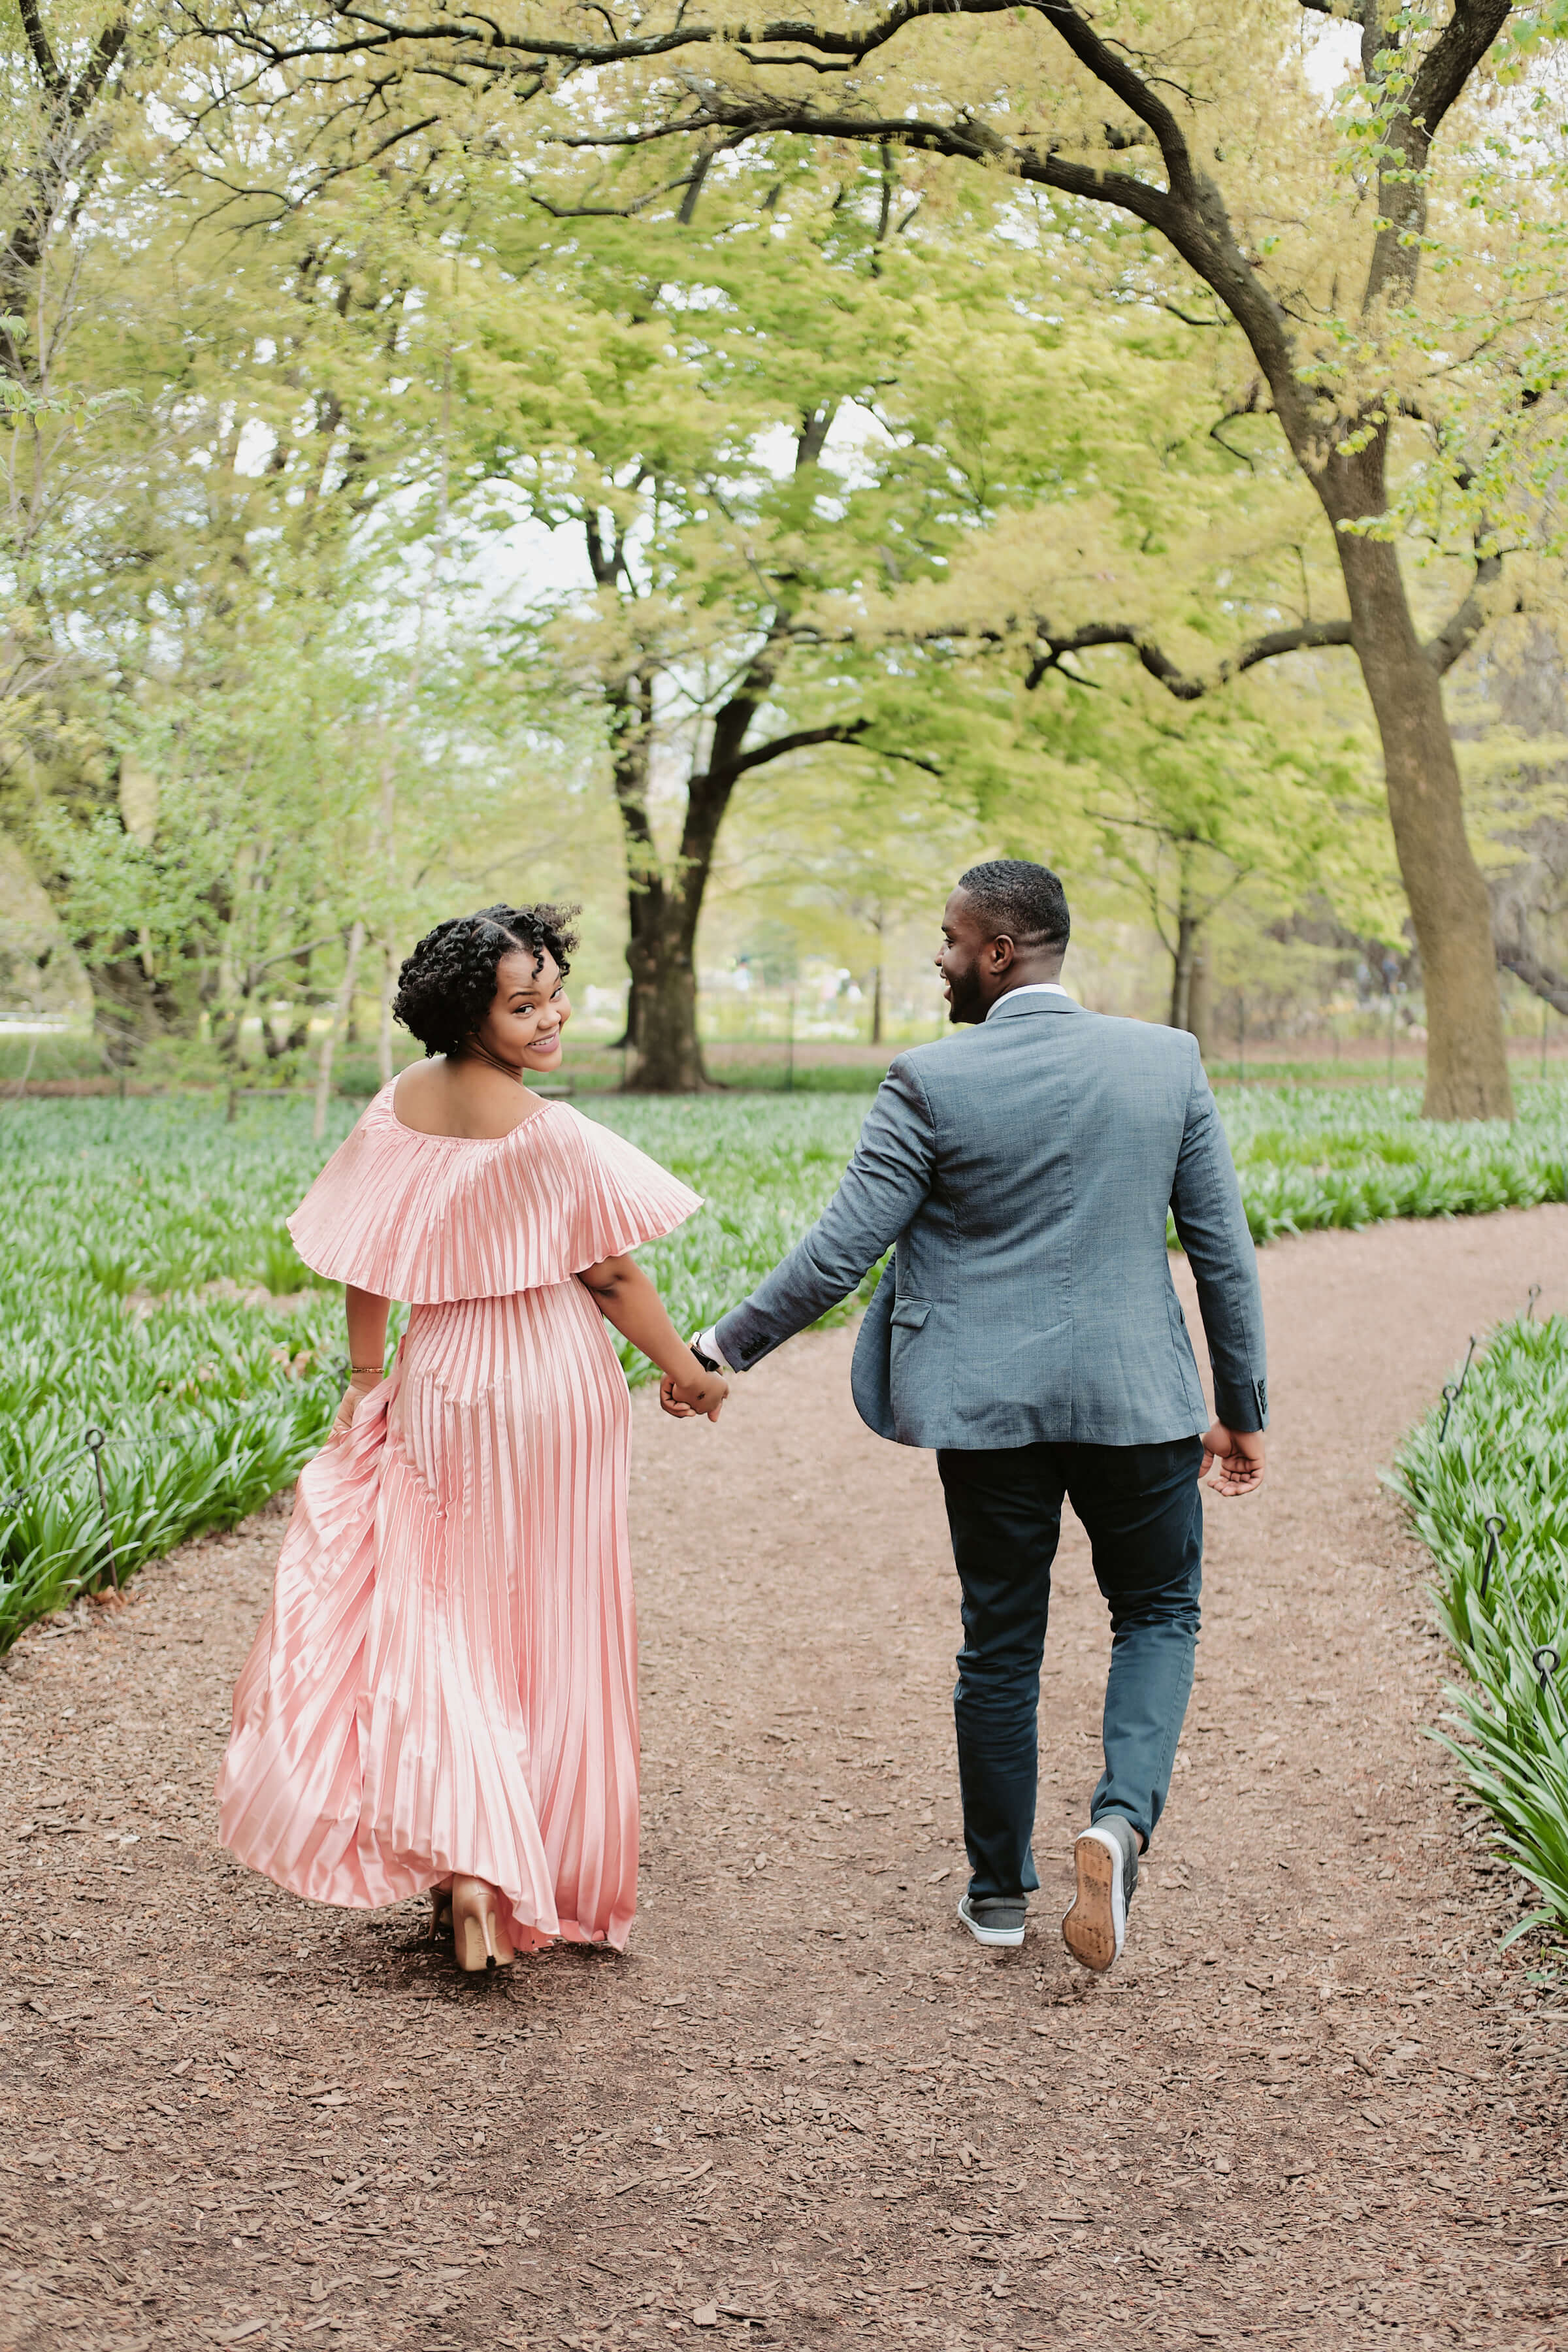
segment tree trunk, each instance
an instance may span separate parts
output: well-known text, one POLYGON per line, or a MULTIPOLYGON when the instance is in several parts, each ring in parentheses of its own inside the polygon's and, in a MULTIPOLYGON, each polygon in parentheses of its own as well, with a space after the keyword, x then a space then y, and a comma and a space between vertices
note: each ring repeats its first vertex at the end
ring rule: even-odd
POLYGON ((1350 602, 1353 641, 1382 740, 1391 824, 1423 970, 1428 1037, 1425 1116, 1444 1120, 1512 1119, 1513 1100, 1504 1037, 1489 898, 1466 833, 1460 779, 1437 673, 1419 645, 1394 546, 1384 541, 1340 531, 1339 552, 1350 602))
POLYGON ((318 1143, 324 1136, 331 1093, 333 1059, 339 1031, 346 1027, 353 1004, 358 961, 365 934, 365 925, 356 918, 349 936, 343 973, 333 1008, 332 1016, 321 1045, 315 1097, 312 1134, 318 1143))
MULTIPOLYGON (((691 1092, 708 1085, 698 1033, 694 943, 718 835, 739 775, 783 748, 827 739, 821 731, 779 738, 773 752, 744 751, 747 734, 771 692, 790 645, 789 618, 798 583, 789 574, 777 584, 777 601, 764 643, 752 656, 738 686, 714 717, 706 766, 690 775, 678 856, 668 871, 658 853, 650 813, 651 752, 657 702, 653 666, 646 662, 617 679, 609 695, 614 786, 622 820, 629 891, 627 961, 631 978, 626 1034, 637 1055, 626 1084, 630 1091, 691 1092)), ((586 523, 587 551, 595 583, 602 591, 629 583, 624 531, 606 535, 597 517, 586 523)), ((804 414, 796 444, 795 475, 818 464, 837 404, 831 400, 804 414)))
POLYGON ((395 947, 388 940, 383 948, 383 971, 378 1034, 378 1071, 381 1083, 384 1087, 391 1082, 394 1075, 394 1034, 393 1004, 398 983, 400 962, 395 947))
POLYGON ((1195 968, 1201 963, 1201 918, 1184 906, 1178 909, 1176 943, 1173 951, 1173 978, 1168 1026, 1195 1034, 1193 1018, 1195 968))
POLYGON ((1199 943, 1194 948, 1192 961, 1185 1026, 1197 1042, 1200 1053, 1206 1065, 1210 1055, 1212 1005, 1209 963, 1205 949, 1199 943))
POLYGON ((883 966, 879 961, 874 968, 871 1032, 870 1044, 879 1047, 883 1042, 883 966))
POLYGON ((668 880, 658 851, 649 814, 650 759, 654 708, 652 672, 633 671, 620 683, 611 700, 613 719, 612 762, 616 795, 622 820, 628 891, 627 963, 630 980, 624 1041, 634 1055, 626 1080, 626 1091, 664 1093, 700 1091, 707 1083, 697 1030, 697 997, 693 955, 696 929, 711 856, 711 841, 694 840, 689 806, 678 881, 668 880))
POLYGON ((165 979, 149 977, 142 958, 134 952, 88 966, 93 998, 93 1024, 110 1067, 121 1070, 134 1066, 141 1051, 156 1041, 187 1034, 191 1024, 184 1019, 177 993, 165 979))
MULTIPOLYGON (((631 928, 626 955, 631 979, 627 1029, 635 1042, 636 1061, 627 1079, 628 1091, 665 1093, 699 1091, 707 1085, 697 1026, 697 990, 689 935, 696 926, 683 898, 658 887, 633 887, 630 904, 631 928)), ((687 877, 698 884, 698 905, 704 876, 687 877)))

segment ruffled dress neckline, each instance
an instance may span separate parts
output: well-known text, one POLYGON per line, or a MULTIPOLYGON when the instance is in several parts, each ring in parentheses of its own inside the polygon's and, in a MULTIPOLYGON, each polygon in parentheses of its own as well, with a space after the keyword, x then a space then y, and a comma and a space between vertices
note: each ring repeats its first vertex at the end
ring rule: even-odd
POLYGON ((411 1305, 507 1296, 555 1284, 669 1230, 700 1204, 700 1198, 617 1133, 560 1100, 546 1101, 501 1138, 434 1136, 405 1125, 395 1112, 392 1082, 377 1095, 288 1223, 299 1255, 318 1274, 411 1305))

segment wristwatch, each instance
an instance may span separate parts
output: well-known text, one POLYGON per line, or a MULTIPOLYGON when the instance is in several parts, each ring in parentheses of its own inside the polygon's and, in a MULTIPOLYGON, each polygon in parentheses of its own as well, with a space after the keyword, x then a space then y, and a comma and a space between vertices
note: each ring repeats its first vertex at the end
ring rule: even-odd
POLYGON ((732 1377, 731 1369, 720 1354, 716 1339, 716 1327, 710 1327, 692 1336, 688 1344, 691 1352, 704 1370, 725 1377, 732 1377))

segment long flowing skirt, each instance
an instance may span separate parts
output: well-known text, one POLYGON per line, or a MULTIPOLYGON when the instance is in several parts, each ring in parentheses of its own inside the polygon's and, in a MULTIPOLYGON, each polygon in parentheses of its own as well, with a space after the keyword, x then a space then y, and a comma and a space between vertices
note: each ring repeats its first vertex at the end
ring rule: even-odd
POLYGON ((301 1896, 357 1908, 386 1905, 465 1874, 499 1887, 520 1948, 556 1937, 624 1946, 634 1913, 637 1856, 636 1635, 626 1527, 629 1402, 620 1366, 590 1296, 574 1279, 547 1288, 415 1309, 393 1373, 302 1473, 268 1612, 236 1689, 231 1737, 218 1783, 222 1840, 239 1860, 301 1896))

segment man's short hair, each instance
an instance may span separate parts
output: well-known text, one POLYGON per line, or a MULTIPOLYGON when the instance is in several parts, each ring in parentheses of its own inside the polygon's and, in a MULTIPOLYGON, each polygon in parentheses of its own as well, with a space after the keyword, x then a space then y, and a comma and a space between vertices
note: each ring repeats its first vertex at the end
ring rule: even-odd
POLYGON ((1009 858, 988 861, 973 866, 960 877, 958 886, 972 899, 993 937, 1008 936, 1021 948, 1066 950, 1070 934, 1069 913, 1062 884, 1051 869, 1026 860, 1009 858))

